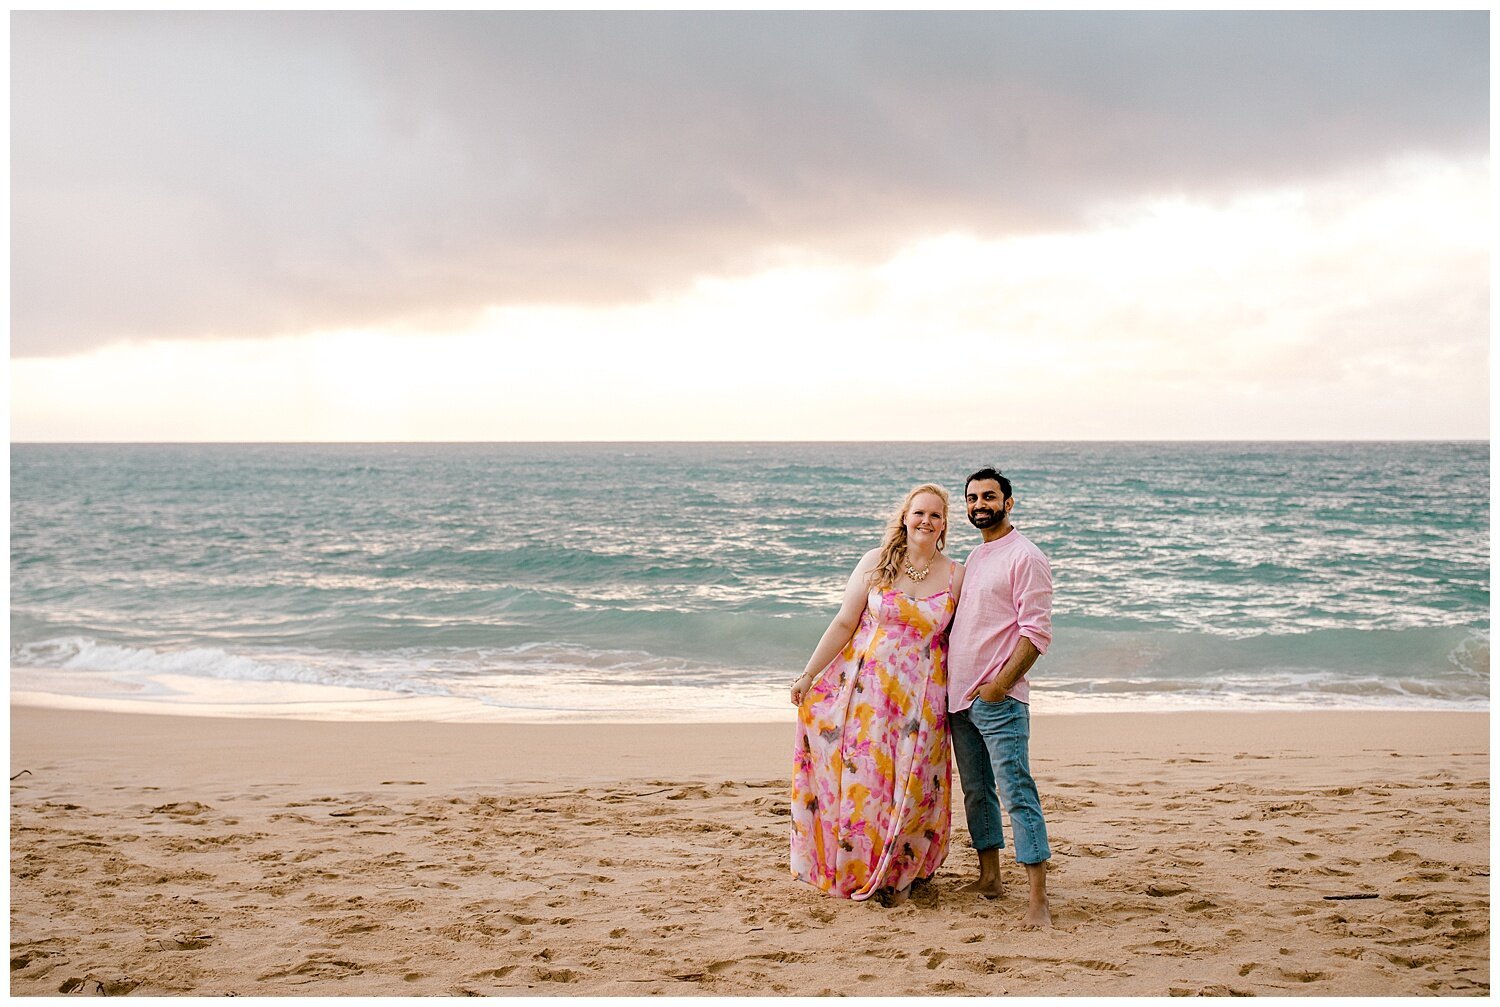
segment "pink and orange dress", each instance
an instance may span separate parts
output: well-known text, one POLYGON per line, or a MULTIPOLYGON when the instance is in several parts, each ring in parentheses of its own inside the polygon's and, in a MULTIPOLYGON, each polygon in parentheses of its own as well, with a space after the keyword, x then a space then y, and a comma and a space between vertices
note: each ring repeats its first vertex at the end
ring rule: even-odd
POLYGON ((799 709, 792 787, 791 869, 797 878, 834 896, 864 900, 883 888, 899 889, 934 874, 946 857, 949 845, 951 780, 947 718, 946 631, 955 610, 951 568, 949 588, 919 599, 894 589, 869 591, 865 612, 853 637, 808 690, 799 709))

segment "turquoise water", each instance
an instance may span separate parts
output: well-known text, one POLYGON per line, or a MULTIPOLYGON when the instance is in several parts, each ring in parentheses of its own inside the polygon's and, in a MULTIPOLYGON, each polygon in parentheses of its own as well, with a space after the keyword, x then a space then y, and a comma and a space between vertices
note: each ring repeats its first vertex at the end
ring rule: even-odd
MULTIPOLYGON (((305 682, 472 698, 498 709, 543 706, 626 714, 669 698, 681 714, 725 706, 781 711, 782 687, 801 667, 833 613, 849 569, 877 541, 887 512, 914 482, 935 480, 958 494, 967 472, 994 462, 1016 482, 1015 523, 1052 558, 1056 583, 1055 644, 1032 675, 1036 710, 1310 707, 1488 708, 1489 486, 1488 443, 1274 443, 275 445, 16 445, 12 446, 11 660, 18 669, 54 669, 85 693, 181 674, 212 683, 305 682)), ((957 514, 949 551, 961 559, 979 537, 957 514)))

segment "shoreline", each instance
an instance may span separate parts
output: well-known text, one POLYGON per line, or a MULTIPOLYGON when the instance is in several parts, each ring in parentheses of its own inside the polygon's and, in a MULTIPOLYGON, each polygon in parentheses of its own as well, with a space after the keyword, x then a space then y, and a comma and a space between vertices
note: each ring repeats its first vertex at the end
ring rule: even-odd
POLYGON ((1168 995, 1172 994, 1487 995, 1489 980, 1489 714, 1363 712, 1037 715, 1031 752, 1055 853, 1048 872, 1056 927, 1043 933, 1019 930, 1025 883, 1009 852, 1002 855, 1008 896, 993 903, 957 892, 974 870, 956 784, 951 854, 922 897, 894 910, 828 898, 790 878, 785 859, 791 724, 511 724, 257 720, 51 710, 11 705, 11 748, 12 796, 12 993, 431 995, 524 994, 1168 995), (1375 894, 1376 898, 1329 902, 1337 894, 1375 894))
MULTIPOLYGON (((747 686, 713 691, 716 707, 703 708, 703 687, 616 687, 613 693, 596 686, 561 692, 545 683, 537 683, 508 706, 469 697, 317 683, 223 679, 160 672, 133 674, 117 672, 75 676, 53 669, 11 666, 11 706, 77 712, 233 720, 281 720, 330 723, 442 723, 567 725, 600 724, 650 724, 664 726, 749 723, 791 725, 796 718, 781 686, 747 686), (606 701, 621 696, 613 705, 600 705, 601 695, 606 701)), ((1344 713, 1411 715, 1444 714, 1488 716, 1489 708, 1376 705, 1331 706, 1273 700, 1230 707, 1203 701, 1158 702, 1152 705, 1118 700, 1112 709, 1099 708, 1112 700, 1102 696, 1082 702, 1075 696, 1051 695, 1039 689, 1032 705, 1034 717, 1158 716, 1240 714, 1257 715, 1344 713)))

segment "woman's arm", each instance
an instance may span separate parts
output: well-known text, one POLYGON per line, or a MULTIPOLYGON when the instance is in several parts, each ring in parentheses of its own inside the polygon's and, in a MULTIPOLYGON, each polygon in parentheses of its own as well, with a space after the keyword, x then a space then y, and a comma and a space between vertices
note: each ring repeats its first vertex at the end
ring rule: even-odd
POLYGON ((878 550, 870 550, 859 562, 847 583, 840 609, 818 643, 803 673, 791 686, 791 701, 799 706, 807 690, 816 678, 848 643, 856 630, 866 607, 869 588, 868 576, 878 560, 878 550))
MULTIPOLYGON (((956 613, 956 609, 961 597, 965 568, 963 564, 950 559, 953 567, 951 584, 949 589, 956 613)), ((950 619, 948 625, 944 627, 941 634, 945 652, 950 654, 951 660, 951 653, 948 649, 952 626, 952 619, 950 619)))

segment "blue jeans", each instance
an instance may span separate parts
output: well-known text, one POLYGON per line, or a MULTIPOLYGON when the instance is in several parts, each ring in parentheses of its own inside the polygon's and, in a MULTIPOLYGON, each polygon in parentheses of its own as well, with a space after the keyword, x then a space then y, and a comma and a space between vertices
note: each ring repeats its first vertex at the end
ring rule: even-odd
POLYGON ((1017 862, 1024 865, 1049 861, 1051 853, 1038 793, 1029 768, 1029 708, 1026 704, 1010 697, 994 704, 976 698, 970 708, 949 714, 952 743, 964 794, 965 813, 973 847, 980 852, 1005 847, 1001 821, 1001 803, 1009 815, 1017 862))

